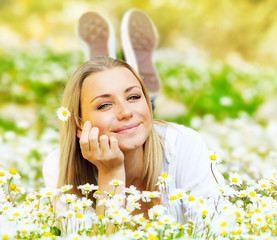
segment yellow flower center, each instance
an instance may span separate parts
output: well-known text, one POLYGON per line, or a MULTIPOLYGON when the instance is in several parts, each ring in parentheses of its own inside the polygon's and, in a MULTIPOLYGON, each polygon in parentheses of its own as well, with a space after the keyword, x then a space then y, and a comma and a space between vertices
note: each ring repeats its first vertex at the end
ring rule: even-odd
POLYGON ((77 213, 76 216, 76 218, 82 218, 84 216, 80 213, 77 213))
POLYGON ((164 173, 160 175, 162 176, 160 177, 164 178, 168 178, 168 175, 164 173))
POLYGON ((11 185, 10 183, 10 188, 13 192, 16 188, 16 185, 13 183, 11 185))
POLYGON ((52 236, 51 232, 45 232, 43 235, 43 236, 48 237, 52 236))
POLYGON ((177 199, 178 198, 174 195, 170 197, 171 202, 172 201, 177 199))
POLYGON ((45 225, 44 225, 40 228, 44 230, 48 227, 45 225))
POLYGON ((67 111, 62 111, 62 116, 66 117, 67 115, 67 111))
POLYGON ((141 222, 145 221, 145 218, 143 217, 138 220, 141 222))
POLYGON ((232 182, 237 183, 238 181, 238 179, 234 177, 232 178, 232 182))
POLYGON ((256 193, 252 191, 249 193, 251 197, 255 197, 256 195, 256 193))
POLYGON ((5 175, 5 173, 4 172, 0 172, 0 177, 6 176, 5 175))
POLYGON ((240 212, 235 212, 235 215, 239 217, 241 216, 240 212))
POLYGON ((188 199, 188 201, 194 201, 196 199, 192 196, 189 196, 188 199))
POLYGON ((7 234, 3 234, 2 237, 3 240, 8 240, 9 239, 9 235, 7 234))
POLYGON ((224 227, 227 226, 227 222, 223 221, 220 225, 220 227, 224 227))
POLYGON ((17 170, 15 169, 10 169, 9 172, 10 174, 15 175, 17 174, 17 170))
POLYGON ((210 155, 210 159, 213 161, 215 161, 217 159, 215 155, 210 155))
POLYGON ((203 215, 207 215, 208 213, 209 212, 205 210, 203 211, 202 212, 203 215))

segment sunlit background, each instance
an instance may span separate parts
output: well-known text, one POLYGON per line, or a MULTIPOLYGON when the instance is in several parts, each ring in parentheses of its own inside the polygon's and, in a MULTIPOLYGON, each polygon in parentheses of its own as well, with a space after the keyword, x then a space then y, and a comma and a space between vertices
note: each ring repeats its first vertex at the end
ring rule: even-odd
POLYGON ((224 157, 223 171, 227 177, 229 170, 241 171, 248 176, 259 176, 260 164, 265 164, 265 168, 270 168, 276 158, 275 153, 277 148, 276 143, 277 95, 277 2, 273 0, 243 0, 237 1, 201 0, 197 1, 175 0, 118 0, 114 1, 100 0, 83 1, 49 0, 0 0, 0 97, 0 166, 7 168, 11 166, 19 167, 25 179, 35 185, 42 184, 41 165, 46 155, 58 146, 58 139, 56 111, 60 104, 63 88, 70 75, 85 59, 77 39, 76 28, 78 19, 86 11, 98 11, 111 19, 116 30, 117 38, 117 51, 119 57, 121 52, 120 37, 120 22, 125 11, 134 7, 144 10, 152 19, 156 25, 159 35, 159 43, 154 53, 154 59, 162 84, 161 92, 156 102, 155 117, 184 124, 198 130, 211 148, 221 152, 224 157), (250 162, 247 154, 255 154, 254 166, 256 170, 249 168, 250 162), (275 156, 269 161, 268 156, 275 156))

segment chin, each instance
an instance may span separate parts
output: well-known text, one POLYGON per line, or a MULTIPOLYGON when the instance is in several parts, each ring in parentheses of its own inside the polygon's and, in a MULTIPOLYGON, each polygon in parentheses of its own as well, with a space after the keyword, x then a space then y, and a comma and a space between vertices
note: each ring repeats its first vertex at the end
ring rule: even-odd
POLYGON ((126 141, 120 141, 119 144, 119 148, 123 151, 129 151, 134 150, 138 148, 143 146, 146 140, 142 139, 144 140, 138 140, 138 139, 135 141, 130 141, 132 140, 126 141))

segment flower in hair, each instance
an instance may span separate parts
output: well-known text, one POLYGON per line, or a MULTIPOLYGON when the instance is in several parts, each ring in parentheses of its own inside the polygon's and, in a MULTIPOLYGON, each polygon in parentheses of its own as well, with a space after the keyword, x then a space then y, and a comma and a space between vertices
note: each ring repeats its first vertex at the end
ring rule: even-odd
POLYGON ((68 119, 71 115, 71 114, 68 109, 69 108, 64 107, 60 107, 57 111, 57 115, 60 120, 63 121, 67 121, 68 119))

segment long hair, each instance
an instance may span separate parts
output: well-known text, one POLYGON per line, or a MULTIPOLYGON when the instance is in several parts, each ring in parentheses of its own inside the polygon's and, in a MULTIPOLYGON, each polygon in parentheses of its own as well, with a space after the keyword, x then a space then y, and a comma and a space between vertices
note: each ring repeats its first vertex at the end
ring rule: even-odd
POLYGON ((77 129, 81 129, 81 122, 77 116, 81 117, 81 112, 80 101, 82 84, 87 77, 96 73, 118 67, 124 67, 130 70, 139 81, 146 99, 150 111, 152 128, 151 132, 144 145, 144 159, 143 180, 146 185, 146 190, 152 191, 155 189, 155 185, 161 172, 163 159, 163 147, 162 140, 153 126, 152 109, 150 100, 145 85, 132 68, 124 61, 107 57, 95 57, 81 65, 75 72, 68 82, 65 88, 62 101, 62 106, 67 107, 72 114, 68 121, 62 122, 59 127, 60 133, 60 153, 59 172, 58 187, 68 184, 73 185, 73 188, 71 192, 81 197, 82 196, 81 191, 77 189, 77 186, 88 183, 97 185, 98 173, 97 167, 87 160, 83 158, 79 144, 79 140, 76 135, 77 129))

